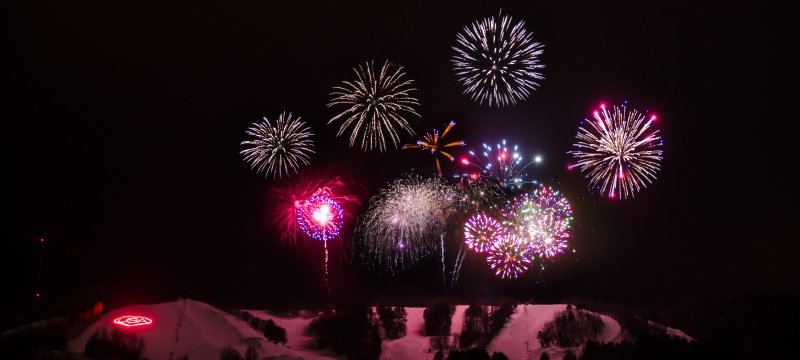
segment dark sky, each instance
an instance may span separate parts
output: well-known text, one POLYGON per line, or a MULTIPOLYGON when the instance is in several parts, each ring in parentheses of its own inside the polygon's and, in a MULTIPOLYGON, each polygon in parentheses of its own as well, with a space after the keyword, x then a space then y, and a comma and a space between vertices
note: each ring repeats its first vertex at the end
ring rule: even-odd
MULTIPOLYGON (((36 279, 37 237, 46 236, 43 303, 52 306, 88 306, 99 299, 111 304, 166 300, 181 295, 227 304, 244 305, 275 301, 312 302, 322 299, 320 243, 291 248, 281 245, 269 224, 270 190, 278 183, 251 172, 238 153, 247 125, 263 116, 273 117, 285 110, 301 115, 313 128, 318 151, 306 173, 330 172, 345 176, 365 200, 383 184, 407 170, 432 171, 432 160, 422 154, 395 150, 382 154, 353 150, 324 123, 335 113, 326 107, 331 87, 352 76, 352 67, 369 59, 403 64, 416 85, 422 119, 413 125, 419 134, 452 120, 459 122, 453 133, 473 145, 505 138, 546 159, 534 175, 565 190, 574 204, 577 219, 573 242, 579 256, 566 256, 543 274, 549 285, 535 285, 535 275, 514 283, 494 280, 479 258, 468 257, 460 285, 451 293, 466 296, 577 296, 623 302, 649 302, 700 295, 794 291, 800 283, 794 260, 799 249, 795 225, 796 185, 789 180, 796 161, 796 146, 789 130, 791 79, 784 70, 791 42, 788 9, 768 1, 734 6, 726 2, 672 4, 599 2, 581 6, 565 2, 367 2, 356 4, 263 1, 253 5, 191 3, 183 6, 114 1, 91 5, 59 1, 49 3, 29 2, 12 10, 13 21, 4 25, 13 39, 5 47, 8 101, 3 124, 6 187, 1 266, 4 300, 16 305, 30 304, 36 279), (600 102, 623 102, 658 113, 665 143, 663 167, 655 184, 629 201, 610 201, 588 193, 581 175, 564 170, 579 121, 600 102), (501 109, 478 106, 462 94, 449 63, 457 31, 476 19, 495 14, 500 8, 526 24, 545 46, 543 86, 527 102, 501 109)), ((426 294, 442 294, 429 268, 389 281, 371 276, 341 256, 350 236, 331 244, 333 291, 344 297, 390 297, 411 301, 426 294)))

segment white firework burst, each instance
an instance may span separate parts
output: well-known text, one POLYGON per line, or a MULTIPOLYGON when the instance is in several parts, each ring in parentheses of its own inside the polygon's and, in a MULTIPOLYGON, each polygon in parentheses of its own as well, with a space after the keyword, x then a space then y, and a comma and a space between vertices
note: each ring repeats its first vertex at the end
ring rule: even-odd
POLYGON ((357 78, 353 81, 343 81, 343 85, 334 87, 331 94, 332 98, 328 105, 329 107, 341 105, 345 107, 343 111, 331 119, 327 124, 342 120, 337 136, 342 135, 347 129, 352 128, 350 136, 350 146, 352 147, 360 135, 360 147, 365 151, 376 149, 382 152, 387 149, 387 138, 397 148, 400 141, 397 127, 413 136, 416 135, 406 117, 413 115, 419 117, 415 107, 419 105, 418 100, 410 94, 417 89, 412 87, 413 80, 407 79, 402 66, 395 66, 387 60, 379 70, 375 68, 374 63, 370 61, 353 69, 357 78))
POLYGON ((614 106, 612 111, 607 110, 603 104, 601 110, 593 112, 594 120, 585 119, 583 124, 579 128, 573 150, 568 152, 576 158, 577 162, 569 167, 578 167, 589 180, 589 188, 595 189, 611 198, 619 197, 621 199, 631 197, 656 179, 663 153, 662 148, 663 143, 658 130, 652 130, 656 115, 647 115, 634 109, 627 109, 624 104, 620 106, 614 106))
POLYGON ((459 80, 465 87, 464 93, 480 104, 488 102, 489 106, 503 106, 514 105, 519 101, 524 101, 539 85, 538 81, 544 78, 540 71, 543 67, 539 58, 543 52, 544 45, 533 40, 532 33, 526 30, 524 21, 514 22, 510 16, 500 14, 480 20, 468 25, 457 35, 457 45, 452 47, 456 53, 452 60, 455 72, 459 80))
POLYGON ((293 117, 291 113, 282 112, 275 122, 270 122, 265 116, 262 122, 252 124, 246 133, 252 139, 241 142, 246 148, 240 152, 244 157, 245 162, 249 163, 252 169, 256 169, 259 173, 264 171, 265 175, 271 174, 275 177, 290 176, 290 170, 296 173, 299 166, 309 164, 310 154, 314 154, 313 147, 312 134, 304 121, 299 117, 293 117))
POLYGON ((458 193, 439 177, 424 179, 418 176, 407 176, 395 180, 371 199, 367 210, 360 220, 358 230, 358 242, 353 248, 365 262, 378 268, 384 268, 391 272, 411 266, 423 258, 433 253, 440 245, 439 236, 443 236, 451 210, 459 204, 458 193))

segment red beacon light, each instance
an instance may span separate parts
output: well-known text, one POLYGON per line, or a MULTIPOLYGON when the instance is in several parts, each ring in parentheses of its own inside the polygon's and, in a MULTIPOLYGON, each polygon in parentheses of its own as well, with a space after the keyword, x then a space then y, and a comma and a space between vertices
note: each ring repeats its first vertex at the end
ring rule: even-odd
POLYGON ((115 319, 113 321, 114 324, 119 326, 131 328, 129 327, 137 327, 151 325, 153 322, 153 320, 147 317, 138 315, 125 315, 127 316, 122 316, 115 319))

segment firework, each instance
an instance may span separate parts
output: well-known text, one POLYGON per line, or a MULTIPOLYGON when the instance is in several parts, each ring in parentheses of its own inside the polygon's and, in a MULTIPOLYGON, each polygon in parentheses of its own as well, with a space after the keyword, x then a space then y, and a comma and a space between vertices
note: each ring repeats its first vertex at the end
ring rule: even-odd
POLYGON ((401 129, 413 136, 415 134, 406 118, 411 115, 419 117, 414 107, 419 105, 418 100, 410 94, 417 89, 411 87, 413 80, 407 79, 402 66, 393 66, 387 60, 378 72, 373 63, 369 62, 354 69, 357 78, 353 81, 344 81, 342 85, 334 87, 331 94, 332 100, 328 103, 328 107, 343 105, 344 110, 330 120, 327 124, 342 120, 337 136, 341 136, 348 128, 352 128, 350 139, 350 146, 354 145, 357 139, 361 136, 360 147, 365 151, 377 149, 382 152, 387 148, 386 142, 387 138, 397 147, 400 140, 397 128, 401 129))
POLYGON ((564 195, 548 186, 541 186, 531 194, 524 194, 518 197, 503 211, 503 223, 510 232, 515 234, 519 239, 525 243, 532 253, 543 258, 552 257, 563 252, 567 246, 567 240, 571 236, 570 231, 573 218, 571 206, 564 195))
POLYGON ((531 262, 528 248, 523 240, 519 238, 514 234, 510 234, 500 239, 493 244, 488 251, 487 262, 496 275, 502 278, 516 278, 530 267, 531 262))
POLYGON ((539 86, 538 81, 543 79, 543 75, 539 72, 545 66, 540 63, 539 58, 543 52, 543 45, 533 40, 532 34, 526 30, 524 21, 514 22, 510 16, 500 13, 496 16, 482 19, 467 26, 457 35, 457 44, 453 48, 456 53, 452 60, 456 75, 465 88, 464 93, 470 96, 472 100, 481 104, 485 101, 491 106, 501 107, 515 104, 528 98, 533 90, 539 86))
POLYGON ((446 128, 444 130, 440 136, 438 130, 435 130, 431 133, 426 133, 422 140, 418 140, 415 144, 406 144, 402 149, 420 149, 424 151, 430 151, 430 153, 434 155, 435 163, 438 175, 442 176, 441 166, 437 154, 440 154, 452 161, 455 160, 453 156, 443 149, 456 146, 463 146, 465 145, 464 141, 455 141, 443 144, 440 144, 440 140, 444 138, 450 130, 450 129, 455 126, 455 121, 450 121, 446 128))
POLYGON ((337 236, 331 232, 333 224, 343 223, 354 210, 354 206, 359 204, 358 198, 349 194, 348 186, 340 177, 332 176, 316 175, 312 177, 300 174, 290 182, 280 183, 273 187, 270 193, 270 212, 268 217, 273 220, 274 224, 281 232, 281 240, 291 245, 295 245, 299 239, 312 238, 320 240, 328 240, 337 236), (328 212, 321 208, 316 217, 321 220, 330 218, 332 222, 324 221, 325 226, 319 227, 314 216, 314 204, 321 205, 329 200, 337 205, 328 204, 328 212), (322 238, 323 232, 317 232, 324 229, 325 239, 322 238))
POLYGON ((524 172, 530 165, 541 162, 541 157, 537 156, 526 163, 516 144, 510 150, 504 139, 493 148, 486 144, 482 144, 483 151, 479 154, 472 150, 468 151, 469 157, 462 158, 461 162, 463 165, 470 166, 476 169, 478 173, 466 175, 461 175, 475 178, 482 177, 494 182, 501 187, 506 188, 519 188, 522 184, 530 182, 537 183, 527 179, 527 173, 524 172))
POLYGON ((601 104, 601 110, 593 113, 594 120, 585 119, 583 125, 579 127, 573 151, 569 151, 578 161, 569 168, 578 167, 589 180, 589 188, 595 189, 611 198, 618 197, 622 199, 629 198, 655 180, 663 153, 661 148, 663 144, 658 130, 651 129, 656 119, 655 115, 648 115, 633 109, 627 109, 624 104, 609 111, 601 104))
POLYGON ((362 259, 369 263, 393 272, 397 268, 405 268, 413 265, 421 259, 436 250, 440 243, 436 236, 443 236, 449 212, 458 204, 458 196, 454 189, 439 178, 424 179, 417 176, 406 176, 396 180, 383 189, 371 199, 367 210, 360 220, 358 232, 360 242, 354 248, 362 259))
POLYGON ((339 232, 343 224, 343 211, 340 205, 331 196, 330 188, 321 188, 309 198, 295 203, 297 220, 297 223, 301 230, 308 236, 318 240, 326 241, 339 235, 339 232))
POLYGON ((499 239, 505 237, 506 233, 505 229, 500 222, 482 213, 470 217, 465 224, 464 231, 465 242, 469 248, 479 253, 485 253, 499 239))
POLYGON ((459 192, 463 205, 467 206, 472 212, 489 211, 498 209, 505 200, 505 195, 501 189, 493 183, 479 176, 461 176, 457 175, 458 180, 455 185, 455 189, 459 192))
POLYGON ((289 177, 291 171, 296 173, 299 166, 309 164, 310 154, 314 153, 313 149, 312 134, 304 121, 299 117, 293 117, 291 113, 282 112, 274 123, 264 117, 262 122, 253 124, 246 133, 253 139, 244 141, 240 145, 249 146, 240 152, 254 170, 282 178, 284 172, 289 177))

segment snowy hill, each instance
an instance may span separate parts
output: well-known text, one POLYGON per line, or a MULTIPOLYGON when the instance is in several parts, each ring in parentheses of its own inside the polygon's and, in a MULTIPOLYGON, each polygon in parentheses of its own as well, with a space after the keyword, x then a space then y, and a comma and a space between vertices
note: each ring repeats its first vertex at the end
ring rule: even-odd
POLYGON ((243 354, 251 343, 256 349, 261 357, 301 358, 291 349, 268 342, 262 334, 248 326, 244 321, 205 303, 191 300, 177 300, 179 301, 150 305, 137 305, 114 310, 103 316, 67 345, 72 352, 83 352, 87 342, 94 333, 104 327, 110 330, 119 327, 113 323, 114 319, 127 315, 142 315, 152 319, 153 323, 147 326, 124 328, 124 331, 134 333, 145 341, 144 356, 150 359, 161 359, 178 358, 187 353, 190 360, 219 359, 221 349, 225 346, 231 346, 243 354))
MULTIPOLYGON (((120 316, 134 314, 147 316, 153 319, 153 324, 124 330, 134 332, 145 341, 144 356, 151 359, 168 359, 172 353, 174 359, 188 353, 190 359, 219 359, 220 350, 225 346, 231 346, 243 354, 248 346, 252 344, 258 352, 260 359, 307 359, 312 360, 337 358, 331 350, 318 350, 315 338, 305 333, 314 316, 288 318, 275 316, 262 310, 243 310, 249 315, 258 319, 271 320, 287 331, 288 343, 284 346, 271 343, 258 331, 249 326, 247 322, 202 302, 186 300, 158 304, 133 306, 115 310, 105 315, 68 344, 71 351, 82 352, 93 333, 103 327, 110 329, 114 327, 113 320, 120 316)), ((560 359, 566 350, 556 347, 541 349, 536 334, 560 312, 566 309, 566 304, 552 305, 519 305, 499 334, 489 344, 486 350, 490 353, 497 351, 503 352, 511 359, 538 359, 542 351, 547 351, 552 359, 560 359)), ((435 353, 430 350, 430 337, 424 335, 423 308, 407 307, 407 335, 399 339, 383 341, 381 358, 398 360, 415 359, 432 359, 435 353)), ((596 340, 600 342, 620 342, 625 336, 619 323, 608 316, 600 315, 603 323, 602 331, 596 340)), ((466 305, 458 305, 452 317, 451 332, 456 339, 462 327, 466 305)), ((690 339, 686 334, 678 330, 651 323, 666 330, 668 334, 690 339)))

